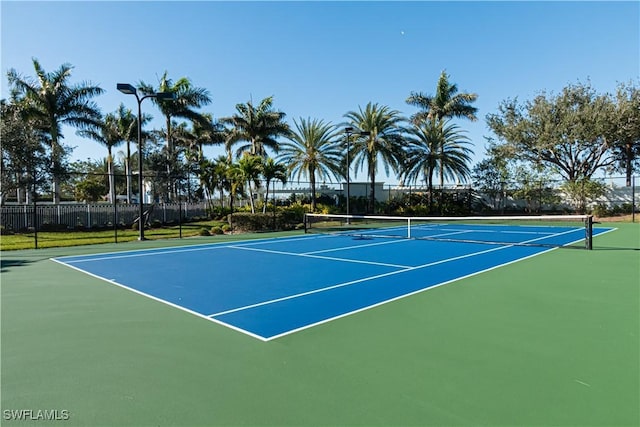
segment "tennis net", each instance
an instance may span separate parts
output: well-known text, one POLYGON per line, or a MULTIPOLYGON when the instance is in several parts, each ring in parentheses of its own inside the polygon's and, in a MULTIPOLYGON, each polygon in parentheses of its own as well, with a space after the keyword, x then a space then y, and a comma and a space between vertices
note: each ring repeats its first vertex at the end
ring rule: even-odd
POLYGON ((361 238, 399 238, 494 244, 560 247, 582 247, 592 250, 593 222, 591 215, 562 215, 479 217, 413 217, 316 214, 305 214, 305 233, 325 233, 345 235, 361 238))

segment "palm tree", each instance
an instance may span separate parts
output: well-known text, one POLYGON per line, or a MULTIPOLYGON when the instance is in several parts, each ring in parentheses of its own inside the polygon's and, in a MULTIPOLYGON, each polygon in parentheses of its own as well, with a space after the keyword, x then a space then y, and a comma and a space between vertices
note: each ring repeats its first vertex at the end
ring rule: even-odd
POLYGON ((203 157, 199 164, 200 179, 205 191, 205 199, 209 202, 209 206, 213 209, 213 196, 215 191, 219 191, 220 201, 220 205, 221 211, 224 207, 224 190, 229 191, 230 187, 230 182, 228 177, 230 165, 227 160, 226 156, 222 155, 212 161, 203 157))
POLYGON ((406 101, 410 105, 418 107, 421 110, 410 118, 415 125, 426 120, 440 120, 455 117, 459 118, 464 117, 473 121, 477 120, 476 113, 478 109, 470 105, 477 100, 477 94, 469 93, 458 93, 457 85, 449 83, 449 77, 445 71, 442 71, 438 81, 435 96, 427 95, 421 92, 412 92, 406 101))
POLYGON ((408 144, 405 165, 404 178, 410 182, 416 182, 419 178, 423 177, 427 184, 429 197, 429 208, 432 209, 433 193, 433 175, 436 169, 440 169, 441 181, 442 186, 443 177, 465 179, 470 175, 469 165, 471 149, 466 146, 470 141, 457 126, 446 121, 425 120, 420 126, 413 127, 410 131, 412 138, 408 139, 408 144))
POLYGON ((253 195, 253 189, 252 185, 253 183, 257 189, 260 184, 259 180, 262 169, 262 158, 258 156, 245 153, 237 162, 239 177, 242 182, 247 184, 247 188, 249 195, 250 204, 252 213, 255 213, 255 205, 253 195))
POLYGON ((169 152, 173 152, 172 127, 172 118, 180 118, 195 122, 207 123, 207 118, 202 114, 194 110, 211 103, 211 98, 208 91, 204 88, 194 87, 190 80, 184 76, 175 82, 168 77, 168 73, 166 70, 160 79, 158 87, 156 88, 143 82, 139 82, 139 89, 145 94, 151 94, 161 92, 170 92, 174 94, 174 98, 170 100, 164 100, 156 98, 152 98, 153 102, 158 106, 166 121, 166 139, 167 147, 169 152))
POLYGON ((344 115, 353 127, 359 128, 362 132, 369 132, 369 135, 356 137, 349 154, 349 158, 353 160, 356 170, 363 169, 366 163, 370 186, 370 212, 373 212, 375 204, 375 178, 379 168, 377 163, 381 160, 385 172, 388 177, 390 168, 397 172, 404 156, 403 143, 404 139, 403 134, 405 130, 402 125, 405 120, 398 111, 392 110, 386 106, 382 106, 369 102, 363 111, 360 107, 358 112, 351 111, 344 115))
MULTIPOLYGON (((168 159, 167 168, 167 175, 171 176, 173 172, 171 166, 176 160, 173 132, 173 118, 180 118, 188 120, 192 122, 198 122, 205 126, 209 123, 206 117, 194 109, 210 104, 211 98, 208 91, 203 88, 195 87, 188 78, 183 77, 174 82, 168 77, 168 73, 166 70, 160 79, 158 87, 156 88, 143 82, 139 82, 139 90, 145 94, 150 94, 160 92, 170 92, 174 94, 174 98, 170 100, 164 100, 156 98, 152 98, 165 118, 166 132, 166 151, 168 159)), ((170 182, 169 192, 171 197, 175 197, 175 186, 170 182)))
POLYGON ((216 188, 219 190, 220 198, 220 205, 223 209, 224 191, 228 191, 231 192, 231 184, 230 173, 231 163, 225 155, 221 155, 213 161, 212 179, 215 184, 212 188, 216 188))
POLYGON ((232 214, 234 210, 234 201, 236 195, 242 195, 244 192, 244 181, 243 174, 238 163, 228 161, 228 167, 226 172, 226 176, 228 180, 229 184, 229 207, 232 214))
POLYGON ((296 130, 288 137, 289 141, 281 144, 281 154, 278 159, 288 165, 289 172, 299 180, 304 175, 310 182, 312 194, 312 211, 316 210, 316 180, 333 177, 341 175, 341 163, 343 155, 343 146, 336 138, 338 133, 335 126, 318 119, 306 119, 300 118, 300 122, 294 121, 296 130))
POLYGON ((265 180, 266 189, 265 198, 263 206, 263 213, 266 213, 266 210, 268 198, 269 188, 271 181, 277 180, 286 185, 287 179, 287 167, 282 163, 277 163, 273 158, 269 157, 263 161, 262 166, 262 174, 265 180))
POLYGON ((240 142, 244 142, 237 150, 236 155, 238 156, 245 151, 252 155, 266 156, 266 147, 276 152, 278 151, 278 145, 277 138, 280 136, 287 136, 290 132, 289 127, 284 121, 285 113, 273 110, 273 96, 263 99, 257 107, 253 106, 252 99, 245 104, 237 104, 236 109, 237 113, 235 115, 221 119, 222 123, 231 127, 228 137, 227 145, 229 150, 234 145, 240 142))
MULTIPOLYGON (((437 84, 435 96, 426 95, 420 92, 412 92, 406 101, 409 104, 417 107, 421 110, 411 117, 412 122, 418 126, 425 121, 429 120, 433 122, 430 126, 437 127, 441 121, 447 118, 466 118, 472 121, 477 120, 476 113, 478 109, 470 104, 477 100, 477 94, 471 93, 458 93, 458 85, 449 83, 449 75, 443 70, 440 76, 437 84)), ((440 182, 441 188, 444 184, 444 169, 440 167, 440 182)), ((444 157, 444 153, 440 153, 440 157, 444 157)))
POLYGON ((93 129, 89 130, 80 130, 78 133, 80 136, 95 140, 107 148, 108 154, 106 161, 107 163, 107 172, 109 180, 109 199, 110 203, 116 203, 115 186, 115 179, 114 174, 112 149, 124 141, 122 134, 119 131, 118 122, 118 118, 114 112, 106 115, 104 120, 98 130, 93 129))
MULTIPOLYGON (((213 145, 224 143, 224 130, 222 126, 213 120, 211 114, 203 114, 202 116, 205 121, 197 121, 192 123, 191 129, 187 128, 185 122, 174 127, 174 141, 176 145, 184 149, 185 160, 187 161, 187 173, 198 172, 199 166, 204 159, 203 147, 213 145)), ((199 180, 202 187, 203 180, 201 176, 199 180)))
POLYGON ((70 126, 81 130, 85 129, 98 128, 101 115, 97 105, 92 99, 103 93, 103 89, 90 83, 71 84, 69 81, 73 67, 69 64, 63 64, 55 72, 47 73, 43 68, 35 57, 33 61, 36 78, 22 76, 13 68, 7 73, 13 99, 24 103, 26 116, 38 123, 48 142, 51 150, 51 162, 53 174, 53 202, 57 204, 60 200, 60 176, 62 167, 61 163, 63 151, 61 144, 63 126, 70 126))
MULTIPOLYGON (((137 121, 138 119, 129 108, 126 108, 122 102, 114 114, 117 120, 117 124, 118 132, 121 137, 126 143, 126 153, 124 161, 126 180, 127 204, 132 203, 132 184, 131 151, 131 143, 137 144, 138 138, 137 134, 138 130, 137 121)), ((141 117, 143 129, 145 124, 151 121, 152 117, 146 113, 141 117)), ((149 137, 148 133, 143 131, 142 139, 144 140, 149 137)))

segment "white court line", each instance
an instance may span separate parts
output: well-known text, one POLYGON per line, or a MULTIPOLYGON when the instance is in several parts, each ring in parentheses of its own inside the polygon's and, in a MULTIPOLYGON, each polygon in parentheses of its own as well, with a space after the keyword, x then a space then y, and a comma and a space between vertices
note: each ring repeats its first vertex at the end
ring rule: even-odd
POLYGON ((328 257, 315 255, 311 255, 303 253, 296 253, 281 251, 263 249, 243 247, 238 246, 234 246, 229 248, 251 251, 261 252, 282 255, 294 256, 299 257, 304 257, 328 260, 335 261, 343 262, 364 264, 380 266, 384 266, 398 268, 407 268, 410 266, 386 263, 349 259, 333 257, 328 257))
MULTIPOLYGON (((122 253, 124 255, 104 256, 100 256, 93 258, 67 261, 69 263, 80 263, 116 259, 131 258, 158 255, 200 251, 222 249, 240 246, 246 246, 285 242, 290 241, 295 241, 309 239, 317 239, 330 237, 325 235, 307 236, 295 237, 294 238, 284 237, 264 239, 259 239, 248 241, 244 240, 240 240, 232 242, 222 242, 191 246, 187 247, 183 246, 178 246, 169 248, 147 249, 118 252, 106 253, 98 255, 106 255, 122 253)), ((56 258, 54 259, 62 260, 69 258, 80 257, 77 255, 56 258)))
MULTIPOLYGON (((476 229, 469 228, 465 229, 457 228, 443 228, 444 231, 457 231, 463 233, 474 233, 489 232, 493 234, 513 234, 536 235, 553 236, 556 234, 551 231, 529 231, 507 230, 500 230, 476 229)), ((581 231, 585 228, 580 228, 576 228, 571 230, 581 231)))
POLYGON ((329 252, 339 251, 373 246, 391 244, 405 242, 409 242, 409 239, 403 239, 401 240, 393 240, 381 242, 367 244, 359 245, 355 245, 343 247, 314 251, 306 252, 299 255, 310 255, 329 252))
MULTIPOLYGON (((430 286, 405 294, 392 298, 367 306, 329 318, 310 324, 281 333, 264 339, 266 342, 298 332, 307 329, 364 311, 395 301, 405 298, 446 285, 464 279, 471 277, 537 256, 545 253, 559 249, 561 247, 554 247, 530 255, 497 265, 475 272, 430 286)), ((512 247, 518 247, 518 244, 511 244, 511 245, 495 249, 502 249, 512 247)), ((599 234, 604 234, 618 229, 616 227, 599 234)), ((578 242, 583 239, 579 239, 566 244, 569 245, 578 242)), ((547 237, 541 237, 543 238, 533 239, 525 243, 531 242, 542 239, 547 237)), ((570 233, 571 231, 560 233, 558 235, 570 233)))
MULTIPOLYGON (((364 278, 342 283, 297 294, 266 301, 211 314, 207 317, 212 317, 219 316, 235 312, 275 303, 287 300, 344 287, 363 282, 407 272, 462 259, 518 246, 514 244, 509 245, 498 247, 445 259, 417 266, 407 267, 401 270, 385 273, 364 278)), ((523 243, 529 243, 543 238, 536 238, 523 243)), ((574 231, 572 230, 557 234, 559 236, 574 231)), ((458 278, 454 280, 460 280, 458 278)))
POLYGON ((52 257, 50 260, 57 263, 106 282, 150 299, 167 305, 204 319, 228 327, 232 329, 263 341, 267 341, 266 338, 222 321, 214 319, 184 307, 146 293, 131 287, 119 283, 113 280, 102 277, 61 261, 52 257))
POLYGON ((466 258, 498 250, 504 249, 507 247, 499 247, 482 251, 437 261, 431 263, 410 267, 403 268, 405 269, 380 274, 359 279, 334 285, 284 297, 245 306, 209 315, 209 317, 218 316, 256 307, 270 304, 282 301, 322 292, 355 284, 376 279, 432 266, 448 262, 466 258))
MULTIPOLYGON (((165 304, 191 314, 195 316, 229 328, 259 340, 265 342, 325 323, 363 311, 403 298, 453 282, 520 261, 554 250, 559 248, 552 248, 541 252, 537 253, 502 264, 491 267, 487 269, 441 283, 387 300, 330 318, 298 328, 267 338, 253 333, 233 325, 211 317, 222 314, 224 312, 207 316, 189 309, 154 296, 125 285, 116 282, 86 271, 67 263, 60 261, 63 257, 49 259, 52 261, 93 277, 161 303, 165 304)), ((517 246, 518 245, 510 245, 505 247, 495 248, 485 252, 517 246)), ((617 230, 617 228, 611 228, 597 235, 603 234, 617 230)), ((278 238, 263 239, 266 241, 272 241, 287 238, 286 237, 278 238)), ((222 241, 221 243, 212 243, 206 245, 223 245, 222 241)), ((376 277, 372 277, 361 280, 370 280, 376 277)), ((580 239, 566 244, 574 243, 581 240, 580 239)), ((295 296, 290 296, 282 299, 289 299, 295 296)), ((412 270, 421 266, 408 268, 412 270)), ((127 251, 130 252, 136 252, 140 250, 127 251)), ((243 308, 239 308, 232 311, 237 311, 243 308)), ((331 237, 329 236, 317 236, 320 237, 331 237)), ((466 256, 472 256, 475 254, 470 254, 466 256)), ((539 240, 540 239, 534 239, 530 241, 539 240)), ((63 258, 70 258, 70 256, 63 258)))

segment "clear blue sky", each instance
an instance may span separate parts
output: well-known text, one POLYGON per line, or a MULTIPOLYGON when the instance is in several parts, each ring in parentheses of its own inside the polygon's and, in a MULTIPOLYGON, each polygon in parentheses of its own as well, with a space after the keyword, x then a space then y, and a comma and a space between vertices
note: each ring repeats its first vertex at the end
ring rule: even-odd
MULTIPOLYGON (((478 93, 478 122, 458 121, 473 141, 476 161, 484 155, 485 137, 491 135, 483 119, 507 98, 530 99, 542 91, 557 93, 568 84, 589 81, 598 92, 613 92, 619 82, 638 81, 640 74, 640 2, 212 2, 18 2, 1 1, 2 98, 8 97, 6 72, 12 68, 25 75, 34 75, 31 58, 37 58, 48 72, 67 62, 74 66, 72 82, 89 81, 107 90, 96 100, 104 113, 113 112, 121 102, 135 111, 135 99, 116 91, 116 83, 156 82, 166 69, 173 80, 187 76, 195 86, 208 88, 214 102, 202 110, 217 118, 234 114, 236 104, 273 95, 275 108, 286 113, 289 122, 300 117, 313 117, 340 124, 345 113, 371 101, 386 105, 408 116, 416 111, 404 102, 411 90, 434 94, 439 73, 445 69, 461 91, 478 93)), ((65 143, 75 147, 74 159, 100 159, 107 151, 96 143, 78 138, 71 129, 65 131, 65 143)), ((160 113, 146 100, 142 107, 161 127, 160 113)), ((397 182, 395 177, 379 177, 387 183, 397 182)), ((213 149, 206 154, 214 156, 223 150, 213 149)), ((365 174, 359 172, 356 179, 365 180, 365 174)))

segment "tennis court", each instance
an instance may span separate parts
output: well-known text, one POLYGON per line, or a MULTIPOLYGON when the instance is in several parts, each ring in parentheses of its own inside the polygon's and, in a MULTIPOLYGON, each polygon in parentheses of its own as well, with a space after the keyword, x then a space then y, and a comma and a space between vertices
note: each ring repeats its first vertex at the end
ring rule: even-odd
MULTIPOLYGON (((378 216, 375 228, 370 222, 363 229, 361 217, 348 217, 349 231, 344 227, 337 233, 223 244, 57 258, 55 261, 117 285, 265 341, 270 340, 489 270, 540 254, 552 248, 566 246, 585 239, 585 226, 547 225, 482 224, 414 221, 410 231, 396 224, 396 217, 381 224, 378 216)), ((588 230, 590 237, 612 230, 606 226, 588 230)))
POLYGON ((544 225, 478 224, 460 233, 460 224, 419 224, 410 240, 397 230, 359 221, 330 221, 314 224, 333 228, 332 234, 275 233, 3 252, 1 290, 2 425, 58 425, 62 422, 32 418, 41 413, 69 415, 62 424, 72 426, 208 426, 265 425, 298 426, 339 425, 418 425, 637 426, 640 422, 639 399, 640 227, 631 223, 593 224, 593 250, 584 250, 584 227, 551 228, 544 225), (490 240, 508 240, 512 243, 472 243, 475 231, 494 227, 490 240))

